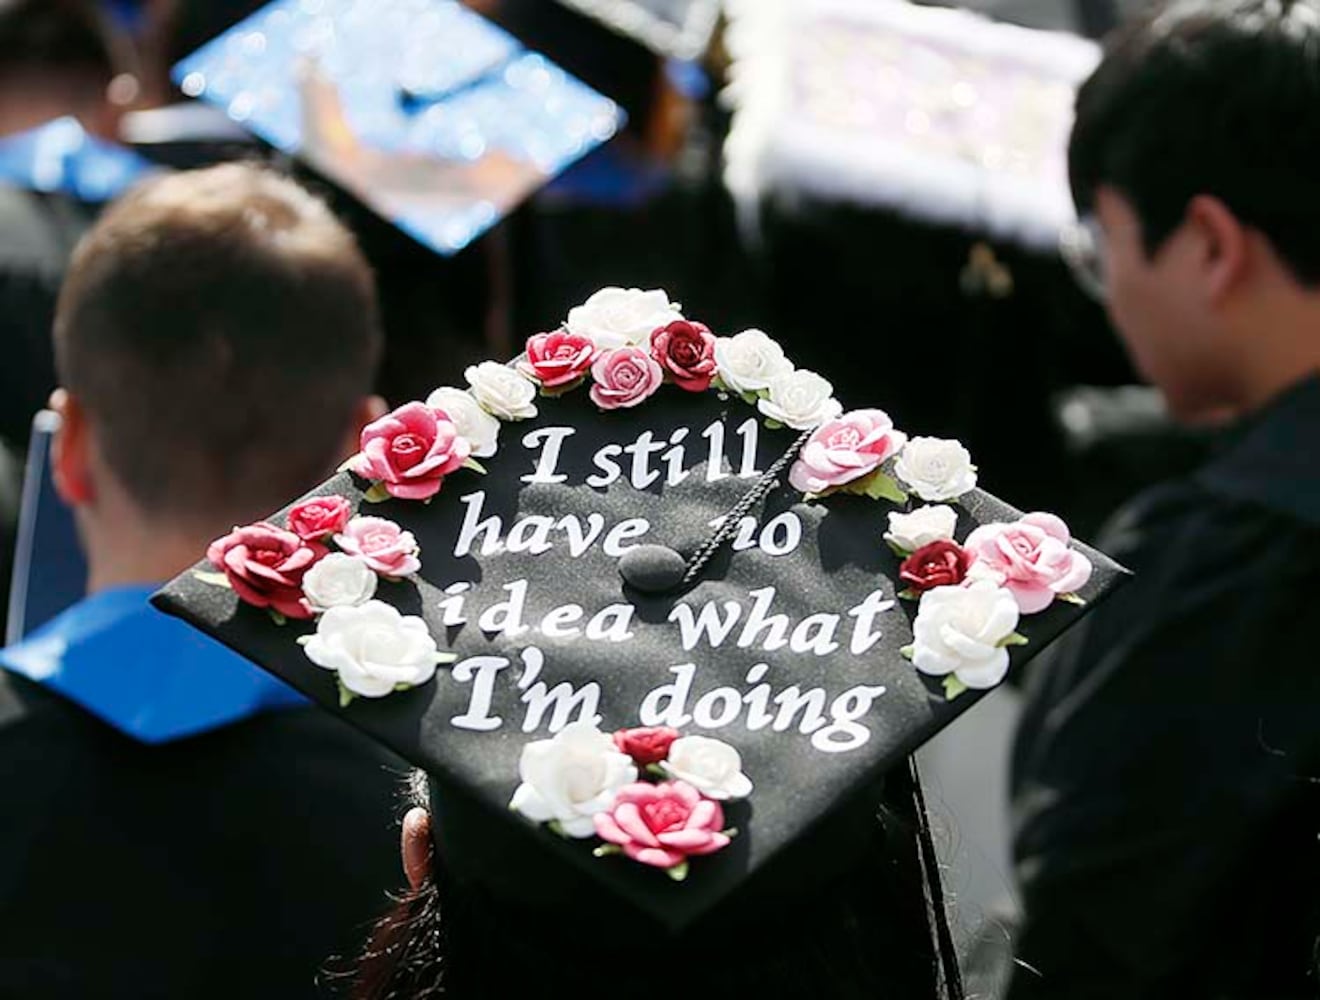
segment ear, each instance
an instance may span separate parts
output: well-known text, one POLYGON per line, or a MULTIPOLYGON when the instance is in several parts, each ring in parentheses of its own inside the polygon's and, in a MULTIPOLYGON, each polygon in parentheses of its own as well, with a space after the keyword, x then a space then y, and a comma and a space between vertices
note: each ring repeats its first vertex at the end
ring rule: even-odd
POLYGON ((362 397, 355 408, 341 450, 341 455, 350 456, 359 452, 362 429, 389 412, 389 406, 379 394, 362 397))
POLYGON ((401 839, 401 851, 404 870, 410 889, 417 891, 431 876, 431 865, 432 845, 429 813, 424 808, 416 807, 407 813, 403 821, 401 839))
POLYGON ((60 418, 58 427, 53 437, 51 448, 52 481, 58 494, 65 504, 74 508, 90 504, 96 498, 90 471, 90 433, 86 413, 78 399, 62 387, 52 393, 48 405, 60 418))
POLYGON ((1187 212, 1187 222, 1199 239, 1199 263, 1210 301, 1217 304, 1239 287, 1249 270, 1249 244, 1247 230, 1228 207, 1216 197, 1200 195, 1190 201, 1187 212))

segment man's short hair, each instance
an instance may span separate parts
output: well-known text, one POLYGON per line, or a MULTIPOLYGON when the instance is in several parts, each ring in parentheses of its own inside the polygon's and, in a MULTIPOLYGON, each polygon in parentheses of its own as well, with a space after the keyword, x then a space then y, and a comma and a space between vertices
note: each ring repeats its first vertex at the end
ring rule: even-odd
POLYGON ((78 245, 59 299, 55 323, 56 360, 61 382, 83 403, 105 462, 143 511, 183 523, 215 515, 254 516, 270 512, 332 471, 359 404, 372 388, 383 345, 373 275, 351 234, 321 201, 287 178, 254 166, 233 164, 152 179, 113 205, 78 245))
POLYGON ((1079 93, 1069 156, 1073 195, 1080 211, 1091 211, 1098 186, 1111 185, 1131 201, 1142 223, 1147 251, 1154 254, 1182 221, 1189 201, 1200 193, 1216 196, 1245 224, 1263 233, 1301 282, 1320 282, 1320 23, 1320 0, 1169 0, 1117 32, 1108 42, 1103 62, 1079 93))

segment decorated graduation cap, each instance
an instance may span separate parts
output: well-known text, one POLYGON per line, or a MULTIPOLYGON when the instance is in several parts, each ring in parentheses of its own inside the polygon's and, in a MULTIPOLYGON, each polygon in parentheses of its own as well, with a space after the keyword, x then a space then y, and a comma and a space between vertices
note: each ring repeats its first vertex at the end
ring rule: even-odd
POLYGON ((1072 539, 1058 516, 1022 513, 977 489, 974 460, 958 442, 904 433, 879 408, 843 412, 824 376, 800 369, 760 330, 718 337, 659 291, 604 289, 570 312, 559 329, 531 337, 517 362, 470 367, 465 387, 442 387, 367 427, 358 453, 334 478, 281 513, 215 541, 205 562, 171 582, 155 599, 369 733, 431 775, 440 838, 466 838, 470 855, 450 844, 456 865, 528 898, 579 891, 629 903, 675 931, 752 886, 816 873, 842 856, 823 831, 862 802, 925 741, 1044 648, 1122 577, 1118 566, 1072 539))
POLYGON ((614 134, 623 119, 618 107, 455 0, 275 0, 180 62, 172 74, 184 94, 218 105, 234 120, 279 150, 297 156, 419 242, 446 256, 457 252, 496 223, 517 204, 614 134))

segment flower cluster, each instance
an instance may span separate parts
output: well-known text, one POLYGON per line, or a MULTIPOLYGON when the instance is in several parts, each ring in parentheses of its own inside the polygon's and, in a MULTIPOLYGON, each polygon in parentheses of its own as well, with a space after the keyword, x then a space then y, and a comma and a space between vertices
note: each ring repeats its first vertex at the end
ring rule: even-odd
POLYGON ((903 651, 923 673, 946 677, 945 688, 951 697, 965 688, 988 688, 1000 683, 1009 665, 1007 647, 1028 641, 1016 632, 1020 616, 1043 611, 1057 599, 1081 603, 1075 593, 1089 581, 1093 567, 1085 555, 1071 547, 1071 535, 1065 523, 1053 514, 1031 513, 1013 522, 980 525, 960 544, 954 540, 958 514, 949 506, 925 506, 909 513, 891 512, 885 541, 902 559, 898 574, 906 587, 899 596, 920 601, 914 628, 914 643, 903 651))
POLYGON ((509 806, 535 822, 545 823, 562 836, 574 838, 598 837, 604 843, 594 850, 598 858, 620 853, 636 862, 662 869, 673 879, 682 881, 688 874, 688 858, 713 853, 727 846, 736 831, 724 828, 723 803, 749 796, 753 785, 743 773, 740 755, 731 745, 705 736, 685 736, 669 727, 633 728, 605 735, 591 721, 571 723, 551 738, 526 744, 519 762, 520 781, 509 806))
POLYGON ((711 389, 734 392, 759 409, 769 424, 807 430, 839 415, 841 409, 830 383, 814 372, 796 369, 776 342, 759 330, 749 330, 732 337, 717 337, 707 326, 687 318, 662 290, 604 288, 570 311, 563 328, 529 337, 523 354, 509 371, 532 388, 522 390, 529 401, 536 388, 545 396, 558 396, 590 381, 589 397, 602 411, 637 407, 667 383, 696 394, 711 389))
POLYGON ((391 605, 375 598, 380 580, 396 581, 420 570, 419 548, 413 535, 392 521, 380 517, 354 516, 351 502, 340 495, 306 499, 289 510, 286 529, 264 521, 237 529, 210 544, 207 558, 222 574, 197 573, 201 581, 231 588, 244 603, 269 610, 280 624, 286 619, 317 620, 316 632, 298 639, 311 662, 336 672, 344 705, 355 696, 376 697, 427 682, 438 664, 452 661, 452 654, 440 653, 422 618, 402 615, 391 605))

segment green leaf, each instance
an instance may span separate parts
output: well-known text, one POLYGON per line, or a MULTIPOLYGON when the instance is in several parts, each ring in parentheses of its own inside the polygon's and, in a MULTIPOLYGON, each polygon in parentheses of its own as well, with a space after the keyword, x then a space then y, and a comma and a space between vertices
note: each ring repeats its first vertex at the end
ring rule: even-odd
POLYGON ((305 635, 297 637, 296 642, 301 646, 307 646, 312 640, 314 636, 308 635, 305 635))
POLYGON ((682 882, 687 878, 689 871, 689 863, 685 860, 679 864, 665 870, 667 875, 675 882, 682 882))
POLYGON ((360 456, 360 454, 355 454, 349 458, 336 469, 337 473, 341 473, 349 471, 360 456))
POLYGON ((913 553, 899 546, 889 539, 885 539, 886 544, 894 555, 901 559, 906 559, 913 553))
POLYGON ((585 376, 568 383, 560 386, 552 387, 540 386, 539 395, 545 398, 557 398, 566 394, 576 389, 583 384, 585 380, 585 376))
POLYGON ((592 853, 595 858, 604 858, 620 854, 622 853, 622 849, 616 845, 610 844, 604 844, 595 848, 592 853))
POLYGON ((848 493, 863 496, 878 500, 885 499, 897 504, 907 503, 908 495, 900 489, 896 480, 878 468, 868 475, 841 486, 840 491, 848 493))
POLYGON ((279 612, 273 609, 268 609, 270 617, 274 624, 281 627, 286 625, 288 620, 286 616, 279 612))
POLYGON ((740 831, 735 827, 731 827, 722 831, 721 831, 723 835, 731 839, 736 837, 740 831))
POLYGON ((208 585, 222 587, 228 589, 232 588, 225 573, 198 571, 193 574, 195 579, 208 585))
POLYGON ((899 598, 912 601, 919 601, 921 597, 921 593, 912 588, 908 588, 896 594, 899 598))
POLYGON ((657 763, 647 764, 644 770, 647 774, 660 779, 666 779, 668 776, 664 769, 657 763))
POLYGON ((766 419, 764 422, 764 426, 769 430, 776 430, 783 429, 784 425, 780 422, 772 419, 766 419))
POLYGON ((463 463, 463 468, 472 470, 480 474, 486 474, 487 472, 486 468, 479 462, 475 459, 470 457, 463 463))
POLYGON ((364 502, 373 503, 379 503, 383 502, 391 497, 383 482, 375 482, 363 495, 364 502))
POLYGON ((1058 599, 1067 603, 1078 606, 1086 606, 1088 602, 1075 593, 1059 594, 1058 599))
POLYGON ((341 708, 347 708, 356 696, 343 684, 342 680, 337 679, 339 694, 339 705, 341 708))
POLYGON ((915 650, 914 645, 906 645, 908 646, 901 647, 899 651, 902 656, 910 661, 913 659, 915 650))
POLYGON ((568 836, 559 820, 551 820, 546 824, 548 829, 553 833, 561 838, 568 839, 568 836))
POLYGON ((947 700, 951 701, 970 689, 966 685, 957 678, 954 674, 944 676, 943 685, 947 700))
POLYGON ((400 682, 395 685, 393 689, 394 692, 403 692, 413 688, 412 684, 404 682, 400 682))
POLYGON ((1029 644, 1029 639, 1020 633, 1014 632, 999 642, 997 647, 1002 648, 1013 646, 1024 646, 1029 644))
POLYGON ((438 652, 436 659, 436 666, 454 663, 458 659, 458 655, 451 652, 438 652))

